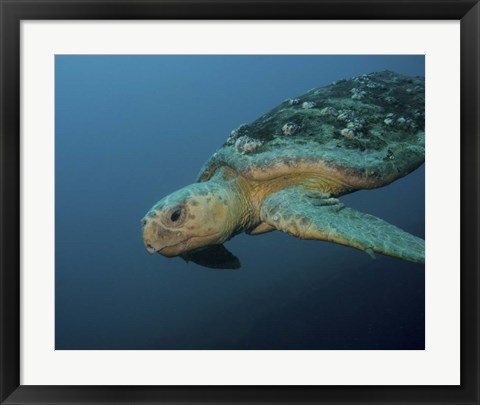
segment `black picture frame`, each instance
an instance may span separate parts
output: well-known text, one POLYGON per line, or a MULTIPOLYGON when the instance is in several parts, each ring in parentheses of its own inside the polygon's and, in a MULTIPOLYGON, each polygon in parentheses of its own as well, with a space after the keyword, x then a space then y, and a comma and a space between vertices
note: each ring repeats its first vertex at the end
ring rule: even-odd
POLYGON ((236 0, 232 1, 210 0, 101 0, 97 1, 63 0, 0 0, 1 26, 1 99, 0 106, 1 196, 0 271, 1 293, 0 404, 73 403, 236 403, 326 403, 349 404, 363 403, 456 404, 479 404, 479 301, 478 252, 479 150, 479 74, 480 6, 476 0, 299 0, 236 0), (20 385, 20 21, 25 20, 84 20, 169 19, 264 19, 407 20, 461 20, 461 384, 457 386, 24 386, 20 385))

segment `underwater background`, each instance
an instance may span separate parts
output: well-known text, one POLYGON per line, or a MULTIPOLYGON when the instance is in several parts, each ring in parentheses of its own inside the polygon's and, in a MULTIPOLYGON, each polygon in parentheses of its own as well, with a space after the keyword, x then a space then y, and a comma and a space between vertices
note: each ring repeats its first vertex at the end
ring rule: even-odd
MULTIPOLYGON (((142 240, 140 220, 153 205, 164 196, 194 181, 202 165, 240 124, 252 121, 284 100, 340 79, 388 69, 402 74, 424 76, 424 56, 366 56, 104 56, 56 55, 55 60, 55 166, 56 202, 55 349, 424 349, 425 297, 424 266, 381 255, 375 260, 357 250, 328 242, 300 240, 279 231, 251 237, 242 233, 225 244, 242 262, 240 270, 216 270, 146 252, 142 240)), ((424 166, 382 189, 362 191, 341 197, 342 202, 361 211, 373 214, 420 237, 424 237, 424 166)))

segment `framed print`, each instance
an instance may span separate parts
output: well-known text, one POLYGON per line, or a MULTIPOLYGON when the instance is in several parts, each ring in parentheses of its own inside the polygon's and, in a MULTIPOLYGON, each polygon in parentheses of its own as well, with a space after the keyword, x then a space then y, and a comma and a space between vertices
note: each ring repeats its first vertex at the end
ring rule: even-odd
POLYGON ((1 403, 304 403, 426 403, 478 404, 478 261, 477 254, 479 5, 474 1, 395 2, 221 2, 1 1, 2 278, 1 403))

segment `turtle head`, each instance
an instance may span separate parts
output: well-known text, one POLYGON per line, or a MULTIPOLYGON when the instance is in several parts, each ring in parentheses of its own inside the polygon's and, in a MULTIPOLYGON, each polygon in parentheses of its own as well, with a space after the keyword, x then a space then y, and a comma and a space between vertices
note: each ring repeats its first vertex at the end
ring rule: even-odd
POLYGON ((142 220, 143 238, 145 246, 149 253, 157 252, 165 256, 177 256, 205 246, 223 243, 231 235, 231 230, 228 225, 230 223, 229 218, 232 214, 228 211, 227 196, 228 190, 224 189, 220 184, 204 183, 194 183, 167 196, 161 200, 151 208, 142 220))

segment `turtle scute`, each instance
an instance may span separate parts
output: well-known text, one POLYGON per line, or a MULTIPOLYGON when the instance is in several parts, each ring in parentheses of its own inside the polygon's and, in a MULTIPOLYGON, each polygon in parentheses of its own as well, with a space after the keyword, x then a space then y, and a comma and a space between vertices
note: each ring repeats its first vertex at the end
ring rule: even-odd
POLYGON ((248 124, 244 124, 232 131, 224 145, 206 164, 202 170, 200 180, 208 179, 218 166, 227 165, 241 174, 270 171, 274 172, 281 166, 295 167, 299 162, 317 162, 342 172, 342 176, 348 176, 353 173, 365 177, 371 177, 374 186, 382 185, 387 180, 391 181, 412 171, 424 162, 424 77, 408 77, 388 70, 336 81, 326 86, 310 90, 306 94, 285 100, 274 109, 248 124))

